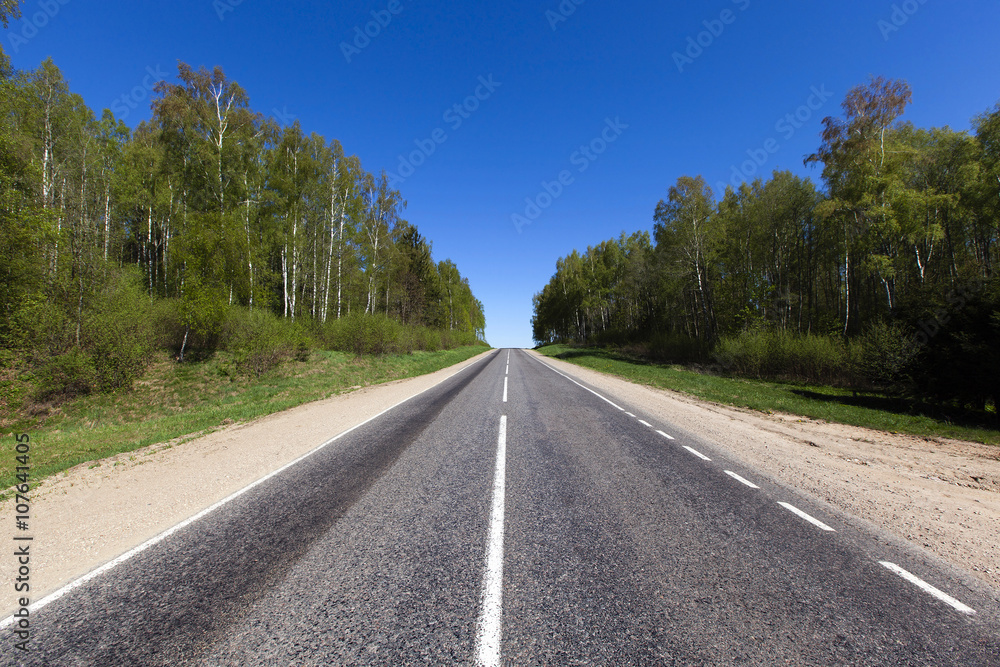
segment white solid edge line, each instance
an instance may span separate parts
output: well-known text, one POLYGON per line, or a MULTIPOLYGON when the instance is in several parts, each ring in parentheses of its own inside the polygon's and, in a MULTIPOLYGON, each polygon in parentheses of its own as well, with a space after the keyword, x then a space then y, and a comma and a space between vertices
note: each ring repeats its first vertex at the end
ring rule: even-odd
POLYGON ((969 615, 974 615, 976 611, 947 594, 943 592, 897 565, 893 563, 885 561, 879 561, 880 564, 904 579, 914 584, 926 592, 956 609, 960 612, 969 615))
POLYGON ((500 421, 496 465, 493 488, 493 499, 489 530, 481 609, 477 623, 476 648, 476 663, 485 667, 500 666, 502 627, 502 597, 504 541, 505 485, 506 432, 507 419, 504 414, 500 421))
POLYGON ((503 402, 506 403, 508 399, 508 379, 506 376, 504 379, 503 402))
POLYGON ((676 439, 672 436, 660 430, 655 431, 660 435, 669 440, 673 440, 676 439))
POLYGON ((540 364, 548 368, 554 372, 569 380, 578 386, 586 390, 617 409, 624 412, 624 408, 623 408, 602 395, 578 382, 572 378, 562 373, 556 369, 541 361, 536 359, 540 364))
MULTIPOLYGON (((315 454, 350 433, 441 384, 485 359, 481 359, 465 366, 431 386, 399 402, 358 424, 342 432, 301 456, 253 482, 194 515, 91 571, 32 604, 28 608, 29 612, 34 613, 72 591, 169 537, 256 487, 315 454)), ((12 615, 0 621, 0 630, 14 623, 15 619, 12 615)))
POLYGON ((652 425, 649 423, 641 419, 638 420, 638 422, 649 428, 652 428, 652 425))
POLYGON ((701 459, 705 461, 711 461, 711 459, 700 452, 688 446, 682 446, 689 452, 701 459))
POLYGON ((747 486, 753 489, 759 489, 760 487, 758 486, 734 472, 727 470, 723 471, 728 475, 747 486))
POLYGON ((832 527, 818 520, 801 510, 786 502, 778 502, 779 505, 796 515, 823 530, 830 532, 837 532, 832 527))

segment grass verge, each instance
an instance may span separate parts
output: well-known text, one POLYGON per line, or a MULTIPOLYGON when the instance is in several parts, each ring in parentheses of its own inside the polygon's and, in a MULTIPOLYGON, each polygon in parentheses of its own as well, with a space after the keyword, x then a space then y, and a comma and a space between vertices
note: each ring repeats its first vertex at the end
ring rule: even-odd
POLYGON ((548 345, 537 350, 541 354, 620 377, 631 382, 678 391, 711 401, 766 412, 781 412, 833 422, 925 437, 944 437, 995 445, 1000 444, 1000 430, 989 425, 957 423, 932 417, 922 412, 921 406, 905 401, 880 396, 856 395, 852 391, 822 386, 776 382, 717 376, 698 372, 676 365, 660 365, 632 358, 607 350, 590 348, 582 349, 564 345, 548 345))
POLYGON ((0 489, 8 489, 15 484, 15 433, 27 433, 31 439, 31 480, 33 485, 41 479, 88 461, 100 465, 100 459, 155 444, 185 441, 227 425, 253 419, 366 386, 427 374, 469 359, 487 349, 482 345, 462 347, 454 350, 359 358, 342 352, 314 351, 307 362, 289 362, 255 380, 232 374, 233 362, 225 352, 201 363, 176 364, 163 353, 131 391, 114 394, 94 394, 67 403, 43 416, 7 425, 0 450, 3 461, 0 489))

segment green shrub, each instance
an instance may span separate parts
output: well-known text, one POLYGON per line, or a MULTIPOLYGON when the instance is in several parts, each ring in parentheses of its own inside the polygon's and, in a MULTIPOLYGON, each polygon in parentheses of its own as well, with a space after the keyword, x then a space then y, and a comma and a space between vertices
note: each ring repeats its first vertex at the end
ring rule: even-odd
POLYGON ((220 336, 220 345, 232 354, 236 370, 240 374, 258 377, 274 369, 289 359, 308 360, 311 342, 299 325, 280 318, 269 311, 259 309, 251 311, 241 307, 232 307, 229 311, 224 322, 220 336))
POLYGON ((79 349, 74 349, 63 354, 53 357, 39 369, 36 375, 37 383, 35 398, 41 402, 52 400, 66 400, 77 396, 90 394, 95 387, 97 375, 92 358, 79 349))
POLYGON ((182 312, 182 305, 179 299, 173 298, 162 298, 155 301, 152 308, 152 322, 156 346, 162 349, 169 350, 176 354, 180 349, 184 337, 185 329, 182 312))
POLYGON ((903 388, 906 368, 912 360, 915 351, 909 341, 904 327, 896 323, 878 322, 869 327, 863 335, 852 344, 852 363, 857 387, 870 389, 891 390, 903 388))
POLYGON ((15 326, 16 332, 12 337, 31 358, 44 360, 62 354, 75 347, 76 335, 75 321, 71 319, 65 309, 47 298, 42 294, 34 294, 20 306, 16 314, 15 326))
POLYGON ((802 335, 759 328, 755 328, 719 340, 714 351, 715 360, 724 368, 735 375, 759 378, 781 378, 836 385, 850 384, 852 379, 848 348, 840 338, 834 336, 802 335))
POLYGON ((104 392, 126 389, 143 374, 151 360, 155 341, 152 304, 141 283, 141 276, 136 272, 130 271, 110 279, 108 284, 96 297, 82 327, 81 343, 92 359, 97 388, 104 392))
POLYGON ((474 333, 439 329, 421 326, 401 324, 384 315, 353 314, 337 320, 332 320, 314 329, 321 345, 326 349, 350 352, 359 355, 408 354, 416 350, 429 351, 449 350, 461 346, 483 344, 474 333))
POLYGON ((670 363, 683 364, 704 362, 709 356, 709 346, 704 342, 696 338, 672 332, 657 332, 650 337, 648 343, 648 356, 657 361, 664 363, 670 363))

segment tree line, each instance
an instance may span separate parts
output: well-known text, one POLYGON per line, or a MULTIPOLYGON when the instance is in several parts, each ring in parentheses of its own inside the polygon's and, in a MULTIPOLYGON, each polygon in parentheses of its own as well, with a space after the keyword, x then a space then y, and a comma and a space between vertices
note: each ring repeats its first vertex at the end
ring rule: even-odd
MULTIPOLYGON (((335 140, 304 131, 297 121, 286 127, 252 108, 247 93, 218 67, 211 70, 179 64, 176 81, 159 81, 152 92, 152 117, 132 130, 107 109, 98 117, 70 87, 51 59, 31 71, 16 71, 0 51, 0 351, 6 350, 5 362, 28 358, 40 363, 83 350, 97 366, 99 329, 124 345, 126 324, 142 317, 162 324, 153 337, 179 355, 209 352, 224 344, 227 333, 273 318, 296 327, 297 337, 367 351, 386 351, 400 347, 343 340, 338 324, 351 320, 355 335, 369 335, 373 326, 362 319, 389 321, 374 328, 384 332, 417 331, 404 348, 425 347, 428 329, 437 345, 471 343, 484 338, 484 308, 453 261, 433 259, 431 244, 403 215, 407 203, 382 174, 370 173, 335 140)), ((0 18, 16 17, 16 3, 5 3, 0 18)))
POLYGON ((629 343, 660 341, 655 351, 666 358, 721 362, 732 369, 755 355, 752 374, 808 376, 850 384, 917 388, 942 400, 971 392, 970 404, 995 403, 1000 314, 996 268, 1000 253, 1000 106, 974 118, 972 133, 944 128, 923 129, 899 120, 912 97, 907 83, 874 77, 866 84, 851 89, 842 103, 843 116, 824 119, 820 147, 804 161, 821 167, 824 188, 784 170, 718 194, 700 177, 681 176, 655 208, 652 237, 645 232, 622 236, 559 259, 554 277, 534 299, 533 334, 536 342, 629 343), (825 372, 789 372, 789 342, 821 339, 843 351, 825 372), (983 378, 982 385, 967 389, 955 374, 974 371, 968 381, 983 378), (773 349, 751 353, 754 344, 773 349), (863 360, 845 364, 845 355, 863 360))

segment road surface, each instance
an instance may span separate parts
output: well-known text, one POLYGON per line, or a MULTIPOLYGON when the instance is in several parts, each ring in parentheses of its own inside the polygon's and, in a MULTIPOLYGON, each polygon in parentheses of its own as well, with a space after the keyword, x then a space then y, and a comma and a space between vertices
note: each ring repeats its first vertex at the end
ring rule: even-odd
POLYGON ((16 624, 6 621, 0 663, 31 665, 409 665, 423 664, 552 665, 1000 665, 1000 627, 996 599, 969 585, 962 574, 832 511, 748 468, 734 463, 710 442, 672 428, 668 414, 645 414, 613 401, 524 351, 499 351, 434 387, 325 444, 306 457, 110 565, 31 611, 29 653, 14 649, 16 624))

